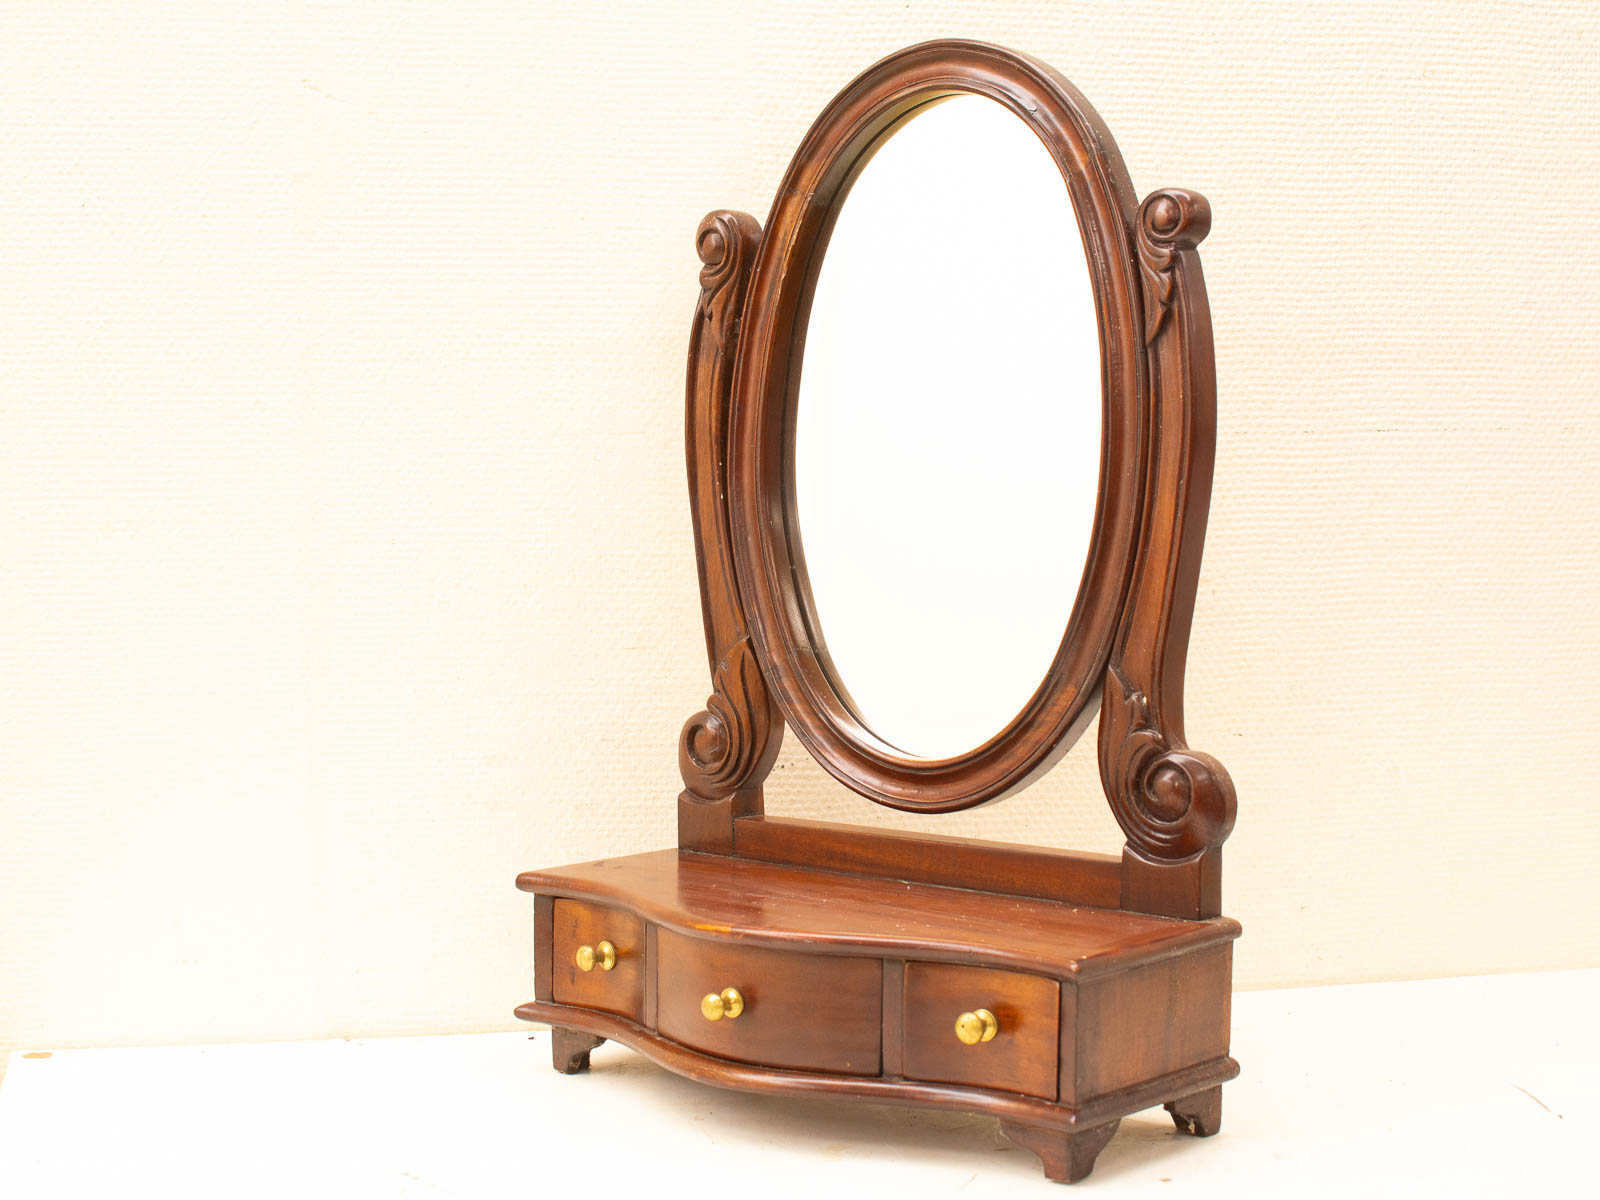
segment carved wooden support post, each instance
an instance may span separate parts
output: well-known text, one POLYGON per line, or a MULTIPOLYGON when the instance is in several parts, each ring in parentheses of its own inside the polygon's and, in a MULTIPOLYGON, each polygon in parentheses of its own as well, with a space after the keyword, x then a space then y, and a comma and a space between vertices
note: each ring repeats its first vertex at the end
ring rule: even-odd
POLYGON ((1122 903, 1125 908, 1176 917, 1207 918, 1220 913, 1220 848, 1234 822, 1236 802, 1232 781, 1218 760, 1187 748, 1183 732, 1184 671, 1210 497, 1216 433, 1216 385, 1208 306, 1196 247, 1210 229, 1210 209, 1204 197, 1178 188, 1153 192, 1140 207, 1136 229, 1153 412, 1140 545, 1121 628, 1111 656, 1104 688, 1099 743, 1100 771, 1111 807, 1127 838, 1123 861, 1122 903))
POLYGON ((738 816, 762 811, 761 784, 773 765, 781 740, 783 723, 756 661, 738 591, 729 534, 727 467, 733 372, 742 306, 761 233, 759 223, 747 214, 721 210, 708 215, 699 226, 695 244, 702 263, 700 296, 690 340, 687 387, 686 433, 689 483, 708 653, 714 687, 705 709, 687 720, 679 741, 679 767, 686 787, 679 800, 679 848, 727 853, 733 849, 733 822, 738 816))

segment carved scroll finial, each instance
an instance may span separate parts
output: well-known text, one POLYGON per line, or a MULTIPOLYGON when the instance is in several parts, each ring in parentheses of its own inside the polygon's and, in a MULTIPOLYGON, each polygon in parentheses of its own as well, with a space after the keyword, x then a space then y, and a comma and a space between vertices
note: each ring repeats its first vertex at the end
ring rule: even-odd
POLYGON ((736 642, 714 672, 713 689, 705 710, 693 715, 683 726, 679 746, 679 767, 687 790, 702 799, 712 801, 742 788, 757 774, 770 739, 770 703, 765 684, 747 636, 736 642))
POLYGON ((742 308, 761 241, 761 225, 749 214, 719 209, 702 219, 695 236, 701 286, 690 343, 687 401, 688 470, 707 644, 713 689, 705 708, 686 721, 679 740, 679 767, 687 790, 680 799, 680 846, 726 852, 732 847, 732 821, 737 815, 760 811, 760 786, 776 758, 783 727, 754 652, 734 570, 728 507, 728 453, 733 405, 732 375, 742 308))
POLYGON ((1220 847, 1235 823, 1236 799, 1232 781, 1218 760, 1188 748, 1183 735, 1183 681, 1210 495, 1216 424, 1215 366, 1197 245, 1210 230, 1210 208, 1203 196, 1183 189, 1163 189, 1147 196, 1138 213, 1137 238, 1152 406, 1151 455, 1145 490, 1145 517, 1118 641, 1111 652, 1102 698, 1099 762, 1108 802, 1125 835, 1123 906, 1173 917, 1207 918, 1220 909, 1220 847))
POLYGON ((702 221, 696 235, 696 251, 703 264, 699 277, 701 288, 699 312, 708 322, 710 335, 720 351, 732 345, 749 266, 759 239, 759 225, 748 215, 727 210, 709 213, 702 221))
POLYGON ((1232 830, 1236 812, 1236 795, 1231 779, 1222 764, 1209 755, 1170 744, 1155 723, 1148 698, 1113 664, 1109 669, 1104 705, 1116 706, 1124 732, 1110 755, 1103 756, 1106 790, 1114 814, 1132 847, 1154 860, 1183 860, 1222 843, 1232 830))
POLYGON ((1171 188, 1152 192, 1141 205, 1138 216, 1137 243, 1142 280, 1144 285, 1145 337, 1147 343, 1152 342, 1163 326, 1172 301, 1175 260, 1177 252, 1194 249, 1209 234, 1211 219, 1209 203, 1203 195, 1183 189, 1171 188))

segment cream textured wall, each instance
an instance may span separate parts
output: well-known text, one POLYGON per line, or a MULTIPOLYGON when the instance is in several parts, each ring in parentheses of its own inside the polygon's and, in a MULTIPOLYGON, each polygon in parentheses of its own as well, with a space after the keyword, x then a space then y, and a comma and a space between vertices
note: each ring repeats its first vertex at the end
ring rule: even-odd
MULTIPOLYGON (((1138 187, 1193 186, 1212 199, 1216 231, 1203 248, 1217 331, 1223 435, 1190 673, 1190 739, 1231 766, 1242 807, 1228 856, 1227 909, 1242 919, 1241 986, 1574 966, 1597 959, 1600 586, 1600 314, 1591 229, 1600 183, 1600 24, 1594 4, 735 3, 634 5, 114 6, 55 2, 0 6, 0 1048, 504 1028, 529 990, 529 907, 510 884, 517 869, 670 843, 677 731, 707 694, 681 449, 682 362, 696 288, 692 230, 711 207, 764 211, 793 146, 836 88, 885 52, 932 35, 978 36, 1035 53, 1076 81, 1114 129, 1138 187)), ((936 827, 1111 849, 1117 842, 1085 753, 1026 796, 936 827)), ((769 791, 772 811, 910 825, 834 789, 790 742, 769 791)))

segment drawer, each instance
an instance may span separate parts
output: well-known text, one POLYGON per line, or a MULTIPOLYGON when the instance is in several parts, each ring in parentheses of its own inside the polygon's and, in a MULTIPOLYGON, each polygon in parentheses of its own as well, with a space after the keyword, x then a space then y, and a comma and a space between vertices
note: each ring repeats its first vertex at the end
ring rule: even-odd
POLYGON ((574 900, 558 899, 554 902, 552 948, 552 998, 557 1002, 621 1014, 639 1022, 643 1007, 646 929, 643 919, 624 911, 574 900), (600 959, 586 972, 577 965, 580 947, 597 948, 603 940, 615 947, 615 963, 608 971, 600 959))
POLYGON ((879 1074, 881 1045, 882 964, 878 959, 840 957, 764 949, 683 936, 662 928, 657 935, 658 986, 657 1025, 662 1036, 718 1057, 785 1068, 862 1075, 879 1074), (702 1012, 702 999, 732 987, 740 993, 744 1007, 737 1017, 710 1019, 702 1012))
POLYGON ((907 962, 904 977, 904 1076, 925 1081, 964 1084, 1025 1094, 1051 1100, 1056 1099, 1059 1055, 1060 983, 1041 976, 1001 970, 934 963, 907 962), (956 1033, 958 1016, 986 1009, 994 1016, 997 1029, 992 1039, 966 1045, 956 1033))

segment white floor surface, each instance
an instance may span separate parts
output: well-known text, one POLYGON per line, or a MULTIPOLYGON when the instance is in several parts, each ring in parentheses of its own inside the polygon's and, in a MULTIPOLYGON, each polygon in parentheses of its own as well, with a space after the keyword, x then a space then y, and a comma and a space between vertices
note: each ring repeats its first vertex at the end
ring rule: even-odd
MULTIPOLYGON (((10 1200, 62 1197, 722 1197, 740 1200, 801 1196, 894 1198, 949 1193, 969 1197, 1070 1194, 1043 1180, 1035 1157, 1003 1140, 993 1118, 854 1102, 753 1096, 689 1083, 610 1042, 595 1052, 590 1075, 563 1078, 550 1069, 549 1032, 532 1027, 506 1034, 197 1047, 38 1051, 13 1055, 0 1094, 0 1196, 10 1200)), ((1237 994, 1232 1049, 1244 1072, 1224 1089, 1223 1132, 1208 1140, 1179 1137, 1159 1108, 1127 1119, 1078 1192, 1127 1196, 1591 1196, 1600 1195, 1600 970, 1237 994)))

